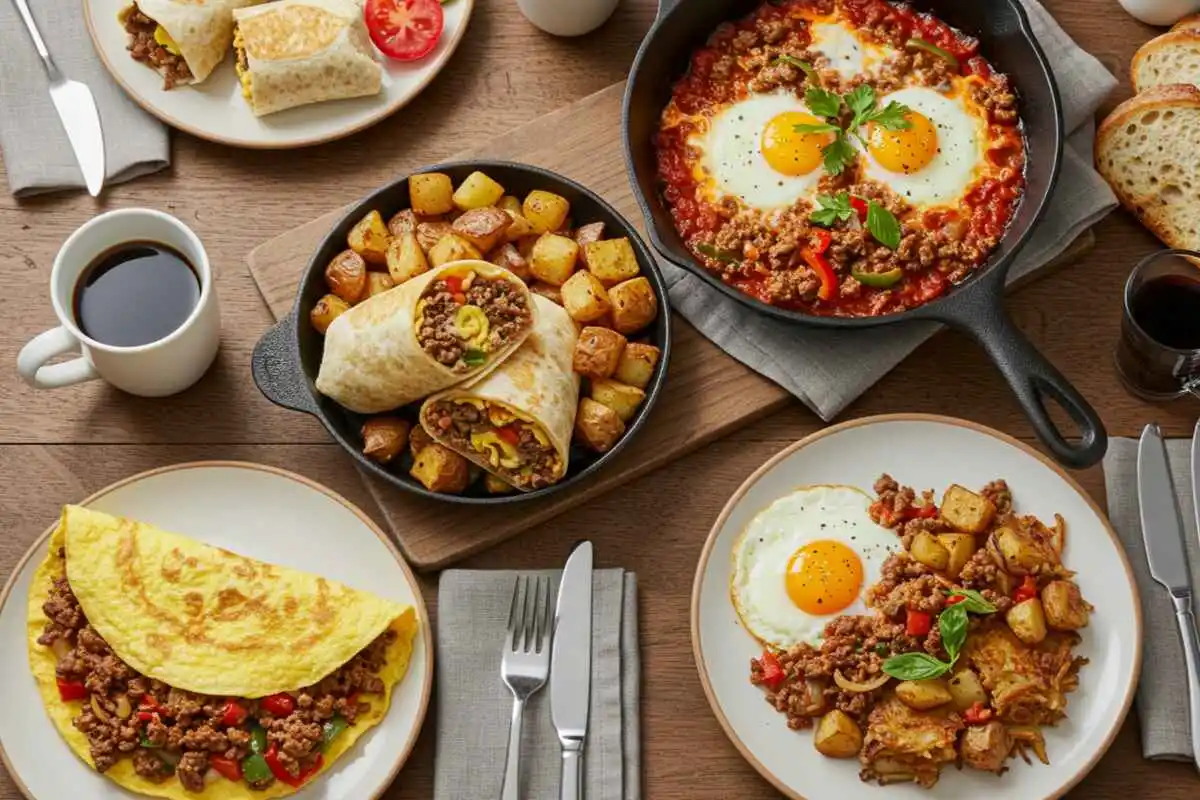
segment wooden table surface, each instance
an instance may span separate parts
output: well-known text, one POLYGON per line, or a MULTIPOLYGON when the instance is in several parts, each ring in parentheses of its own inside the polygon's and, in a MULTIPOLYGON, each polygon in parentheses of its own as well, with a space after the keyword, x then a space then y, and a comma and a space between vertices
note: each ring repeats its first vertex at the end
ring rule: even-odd
MULTIPOLYGON (((257 392, 249 372, 249 352, 270 319, 242 260, 251 247, 412 169, 444 157, 622 79, 655 12, 654 0, 623 0, 612 21, 580 41, 554 40, 526 24, 511 0, 479 0, 465 41, 448 66, 423 95, 393 118, 348 140, 297 152, 240 152, 176 134, 172 169, 107 191, 101 202, 74 193, 22 202, 0 197, 0 362, 10 365, 0 384, 0 575, 6 575, 29 544, 55 518, 59 506, 129 474, 157 466, 196 459, 244 459, 290 468, 325 483, 372 513, 372 503, 351 463, 314 420, 274 407, 257 392), (53 255, 70 231, 101 210, 146 205, 174 213, 198 231, 211 256, 223 311, 223 349, 213 370, 194 388, 174 399, 132 399, 98 383, 50 392, 25 388, 13 367, 21 344, 56 323, 46 294, 53 255)), ((790 442, 823 426, 820 420, 797 402, 786 410, 463 564, 474 568, 548 567, 560 563, 572 542, 586 536, 597 542, 599 566, 619 565, 639 573, 641 599, 644 796, 658 800, 736 797, 748 800, 778 796, 729 745, 703 697, 690 651, 688 612, 694 565, 708 531, 728 496, 764 460, 790 442)), ((1014 294, 1009 306, 1021 327, 1097 407, 1113 435, 1134 436, 1146 421, 1158 420, 1172 436, 1188 435, 1200 407, 1192 400, 1156 407, 1136 401, 1120 390, 1110 367, 1124 279, 1133 263, 1158 244, 1122 211, 1098 225, 1096 249, 1082 260, 1014 294)), ((1032 431, 992 366, 968 339, 948 332, 933 339, 847 411, 842 418, 885 412, 914 411, 959 415, 1028 439, 1032 431)), ((1196 797, 1200 785, 1193 767, 1142 760, 1136 719, 1132 713, 1109 753, 1071 797, 1105 800, 1145 794, 1166 800, 1196 797)), ((1072 36, 1122 79, 1109 107, 1129 94, 1128 61, 1137 46, 1154 32, 1121 12, 1114 0, 1051 0, 1046 4, 1072 36)), ((432 796, 434 707, 412 758, 386 797, 392 800, 432 796)), ((1103 475, 1095 468, 1079 476, 1095 497, 1103 502, 1103 475)), ((19 798, 14 782, 0 770, 0 800, 19 798)), ((435 579, 426 577, 426 596, 435 614, 435 579)))

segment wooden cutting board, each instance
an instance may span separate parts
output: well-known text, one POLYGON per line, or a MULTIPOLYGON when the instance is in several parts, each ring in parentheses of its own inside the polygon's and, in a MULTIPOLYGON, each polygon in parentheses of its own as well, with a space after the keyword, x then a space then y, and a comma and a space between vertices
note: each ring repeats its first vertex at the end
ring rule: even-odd
MULTIPOLYGON (((612 463, 572 491, 519 505, 485 508, 436 502, 408 494, 364 473, 363 477, 409 561, 419 570, 437 569, 501 541, 652 470, 774 411, 791 399, 785 391, 720 351, 678 315, 673 319, 675 335, 667 382, 645 427, 612 463)), ((591 188, 611 203, 644 233, 643 218, 627 181, 620 140, 621 100, 624 86, 622 82, 508 132, 475 150, 457 154, 454 158, 482 157, 523 162, 557 171, 591 188)), ((259 246, 247 256, 249 269, 273 315, 279 319, 291 309, 299 279, 312 252, 347 208, 339 208, 259 246)), ((1089 230, 1049 267, 1068 262, 1090 248, 1094 238, 1089 230)))

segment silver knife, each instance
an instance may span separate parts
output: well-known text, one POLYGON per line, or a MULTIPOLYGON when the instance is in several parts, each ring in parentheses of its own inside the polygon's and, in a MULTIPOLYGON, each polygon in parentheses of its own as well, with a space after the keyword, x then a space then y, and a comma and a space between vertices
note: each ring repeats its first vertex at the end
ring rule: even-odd
POLYGON ((558 592, 551 662, 550 685, 552 720, 558 734, 562 750, 562 772, 560 796, 562 800, 580 800, 583 796, 583 754, 588 724, 591 674, 593 546, 585 540, 574 548, 565 566, 558 592))
POLYGON ((66 79, 56 66, 38 29, 26 0, 13 0, 22 18, 49 79, 49 93, 66 132, 71 146, 84 178, 89 194, 96 198, 102 190, 106 172, 104 143, 99 113, 90 89, 83 83, 66 79))
MULTIPOLYGON (((1154 579, 1169 591, 1174 605, 1188 673, 1190 720, 1190 736, 1195 764, 1200 770, 1200 640, 1192 607, 1192 594, 1186 554, 1183 520, 1170 472, 1166 449, 1157 424, 1148 424, 1140 437, 1138 456, 1138 493, 1143 536, 1150 572, 1154 579)), ((1193 493, 1197 487, 1197 471, 1200 466, 1200 446, 1194 437, 1192 446, 1193 493)))

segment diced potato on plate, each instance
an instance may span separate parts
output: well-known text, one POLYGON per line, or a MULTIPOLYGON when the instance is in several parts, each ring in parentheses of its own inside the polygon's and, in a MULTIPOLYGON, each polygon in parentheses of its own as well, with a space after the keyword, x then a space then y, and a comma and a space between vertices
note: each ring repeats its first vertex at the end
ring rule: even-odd
POLYGON ((941 571, 946 570, 949 564, 949 552, 939 541, 935 536, 927 531, 919 531, 913 539, 910 546, 910 553, 915 560, 934 570, 941 571))
POLYGON ((437 443, 431 443, 422 447, 409 473, 431 491, 441 493, 459 493, 466 489, 469 481, 469 463, 466 458, 437 443))
POLYGON ((383 293, 395 287, 395 282, 389 272, 372 271, 367 274, 367 289, 366 296, 368 297, 383 293))
POLYGON ((522 205, 523 216, 530 222, 535 232, 540 233, 553 232, 561 230, 567 218, 569 211, 569 202, 564 198, 551 192, 540 190, 534 190, 527 195, 522 205))
POLYGON ((620 382, 640 388, 644 390, 652 378, 661 353, 658 347, 642 343, 629 343, 625 347, 618 362, 613 376, 620 382))
POLYGON ((609 379, 598 379, 591 382, 591 398, 615 411, 623 422, 628 422, 635 414, 638 408, 645 397, 645 392, 639 388, 631 386, 609 379))
POLYGON ((590 398, 584 398, 580 401, 575 424, 575 437, 591 450, 601 453, 607 452, 615 445, 625 431, 624 423, 614 410, 590 398))
POLYGON ((363 447, 363 454, 381 464, 390 463, 406 446, 411 425, 408 421, 396 417, 386 416, 379 416, 367 420, 362 426, 361 433, 364 442, 363 447))
POLYGON ((962 569, 971 558, 976 550, 976 543, 974 535, 966 533, 948 533, 937 535, 937 539, 949 554, 949 560, 944 572, 953 578, 958 576, 962 569))
POLYGON ((421 221, 416 228, 416 237, 421 250, 427 255, 440 240, 446 235, 452 233, 452 223, 443 221, 421 221))
POLYGON ((632 279, 639 274, 640 268, 631 243, 626 237, 596 241, 584 244, 585 253, 584 260, 589 270, 608 287, 632 279))
POLYGON ((951 702, 953 698, 947 686, 946 682, 941 679, 926 679, 928 680, 905 681, 898 683, 895 689, 896 695, 909 707, 916 710, 929 710, 945 704, 951 702))
POLYGON ((1036 596, 1025 600, 1012 606, 1006 613, 1005 617, 1006 621, 1016 637, 1026 644, 1034 645, 1039 643, 1045 639, 1047 634, 1047 625, 1042 603, 1036 596))
POLYGON ((531 273, 539 280, 559 286, 563 285, 575 270, 578 246, 574 240, 557 234, 547 233, 537 239, 529 256, 531 273))
POLYGON ((843 711, 835 709, 822 716, 816 726, 813 737, 814 747, 823 755, 834 758, 851 758, 857 756, 862 747, 863 741, 862 732, 857 723, 843 711))
POLYGON ((604 316, 611 307, 607 291, 600 281, 587 271, 579 271, 571 275, 562 286, 563 304, 569 315, 578 322, 590 322, 604 316))
POLYGON ((978 675, 971 668, 963 667, 956 670, 947 682, 947 686, 952 698, 953 705, 956 711, 962 712, 978 703, 987 704, 988 700, 987 694, 978 675))
POLYGON ((523 215, 522 206, 521 202, 517 197, 510 195, 503 195, 496 204, 497 207, 507 212, 511 215, 523 215))
POLYGON ((328 294, 320 298, 314 305, 310 312, 310 322, 319 333, 324 334, 335 319, 343 313, 350 309, 350 304, 336 295, 328 294))
POLYGON ((985 531, 991 522, 996 512, 994 504, 986 497, 956 484, 949 487, 944 494, 939 514, 954 528, 965 533, 979 534, 985 531))
POLYGON ((418 222, 416 215, 411 209, 404 209, 391 217, 388 221, 387 226, 391 236, 396 237, 408 233, 415 232, 416 226, 418 222))
POLYGON ((450 177, 443 173, 426 173, 409 176, 410 205, 415 213, 427 216, 448 213, 455 208, 453 184, 450 177))
POLYGON ((593 379, 610 378, 617 368, 626 345, 625 337, 613 330, 594 326, 587 326, 582 329, 577 340, 573 358, 573 371, 593 379))
POLYGON ((491 254, 491 263, 505 268, 512 272, 523 281, 528 281, 531 277, 528 261, 517 249, 512 243, 504 243, 491 254))
POLYGON ((529 286, 530 291, 534 293, 542 296, 561 306, 563 305, 561 287, 551 284, 538 281, 533 281, 529 286))
POLYGON ((581 226, 574 231, 573 237, 580 247, 580 252, 579 257, 582 264, 586 267, 587 263, 587 256, 586 251, 587 245, 601 240, 605 230, 605 224, 602 222, 595 222, 581 226))
POLYGON ((454 234, 447 234, 429 251, 429 261, 434 268, 450 262, 468 259, 481 259, 481 253, 468 241, 454 234))
POLYGON ((470 174, 453 193, 453 202, 456 207, 463 211, 495 205, 505 193, 503 187, 483 172, 475 171, 470 174))
POLYGON ((496 208, 489 207, 469 210, 457 218, 452 224, 452 229, 455 234, 474 245, 482 254, 488 252, 499 242, 512 221, 508 213, 496 208))
POLYGON ((391 235, 380 214, 377 210, 372 210, 359 221, 350 231, 348 235, 348 246, 368 263, 379 264, 386 264, 386 253, 388 245, 391 239, 391 235))
POLYGON ((400 284, 427 271, 429 266, 425 253, 419 244, 417 234, 409 233, 394 238, 389 246, 387 253, 387 262, 388 272, 395 284, 400 284))
POLYGON ((324 273, 325 280, 329 291, 353 306, 366 295, 368 278, 367 265, 362 256, 352 250, 347 249, 334 257, 327 266, 324 273))
POLYGON ((658 303, 650 282, 644 277, 638 277, 613 286, 609 291, 609 298, 612 305, 613 328, 624 334, 630 334, 643 328, 656 318, 658 311, 658 303))

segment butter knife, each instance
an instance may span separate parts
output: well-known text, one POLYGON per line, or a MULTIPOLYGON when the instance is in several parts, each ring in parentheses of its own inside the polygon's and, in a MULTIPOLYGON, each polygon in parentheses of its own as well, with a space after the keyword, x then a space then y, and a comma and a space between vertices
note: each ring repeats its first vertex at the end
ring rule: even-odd
MULTIPOLYGON (((1165 446, 1158 425, 1150 424, 1144 428, 1139 442, 1137 475, 1139 503, 1143 537, 1151 576, 1169 592, 1174 606, 1187 667, 1190 717, 1190 736, 1195 764, 1200 770, 1200 641, 1192 608, 1192 591, 1185 548, 1184 525, 1171 475, 1165 446)), ((1192 446, 1193 493, 1197 488, 1197 471, 1200 467, 1200 445, 1194 437, 1192 446)))
POLYGON ((552 720, 562 747, 561 800, 580 800, 583 796, 583 755, 588 724, 591 676, 593 549, 591 542, 584 541, 574 548, 565 566, 558 592, 551 662, 550 685, 552 720))
POLYGON ((49 80, 49 93, 65 130, 90 195, 96 198, 102 190, 106 172, 104 143, 99 113, 90 89, 85 84, 64 78, 53 60, 32 16, 27 0, 13 0, 37 51, 49 80))

